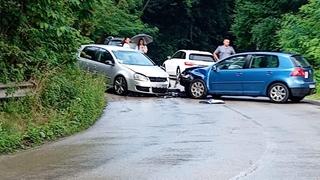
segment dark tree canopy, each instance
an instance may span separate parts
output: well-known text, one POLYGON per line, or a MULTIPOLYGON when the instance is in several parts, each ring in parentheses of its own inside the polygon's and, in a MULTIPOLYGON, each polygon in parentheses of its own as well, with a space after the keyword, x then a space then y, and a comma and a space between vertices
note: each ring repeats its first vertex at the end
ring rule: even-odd
POLYGON ((217 1, 219 0, 173 0, 153 1, 151 0, 143 13, 142 20, 146 23, 152 26, 156 26, 159 30, 158 35, 156 35, 156 40, 154 44, 152 44, 152 56, 158 60, 163 61, 165 57, 180 49, 193 49, 211 51, 215 49, 217 45, 221 43, 222 39, 227 36, 232 37, 229 31, 230 26, 232 21, 231 17, 233 5, 233 0, 217 1))

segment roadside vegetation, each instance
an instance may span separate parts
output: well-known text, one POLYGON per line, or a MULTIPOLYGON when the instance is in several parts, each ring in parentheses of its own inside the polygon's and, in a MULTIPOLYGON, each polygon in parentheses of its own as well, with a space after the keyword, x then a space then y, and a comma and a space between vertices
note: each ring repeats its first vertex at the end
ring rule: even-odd
POLYGON ((34 96, 17 99, 12 99, 2 100, 0 104, 0 153, 12 152, 17 149, 25 148, 40 144, 46 141, 52 140, 72 134, 85 129, 92 125, 101 114, 105 104, 105 99, 104 95, 105 87, 105 78, 96 76, 81 71, 73 66, 65 69, 57 69, 50 71, 42 76, 40 81, 37 82, 38 85, 34 96))
MULTIPOLYGON (((213 51, 226 36, 233 41, 237 52, 261 50, 270 51, 281 50, 299 53, 305 56, 317 70, 316 75, 319 88, 320 56, 320 26, 318 22, 320 18, 320 0, 226 0, 222 1, 202 0, 164 0, 160 1, 140 0, 74 0, 70 1, 60 0, 51 1, 47 0, 32 1, 20 0, 8 0, 0 4, 0 83, 19 82, 31 80, 37 82, 37 89, 35 95, 26 98, 1 100, 0 105, 0 152, 9 152, 15 149, 40 143, 44 141, 71 134, 87 127, 99 116, 103 108, 105 83, 102 77, 90 75, 77 69, 75 55, 81 44, 90 43, 102 43, 106 37, 111 36, 121 37, 132 36, 138 33, 146 33, 154 36, 155 42, 150 45, 148 54, 156 63, 160 64, 170 55, 179 49, 193 49, 213 51)), ((317 94, 313 98, 320 98, 320 89, 317 94)))
POLYGON ((81 44, 102 41, 106 35, 132 35, 147 28, 134 11, 136 1, 123 1, 116 3, 111 0, 94 0, 82 1, 78 0, 68 1, 61 0, 49 1, 45 0, 33 1, 9 0, 0 4, 0 83, 32 81, 37 83, 35 94, 25 98, 5 99, 0 100, 0 153, 5 153, 35 145, 80 131, 92 125, 100 115, 105 105, 105 78, 89 74, 78 69, 76 62, 76 54, 81 44))

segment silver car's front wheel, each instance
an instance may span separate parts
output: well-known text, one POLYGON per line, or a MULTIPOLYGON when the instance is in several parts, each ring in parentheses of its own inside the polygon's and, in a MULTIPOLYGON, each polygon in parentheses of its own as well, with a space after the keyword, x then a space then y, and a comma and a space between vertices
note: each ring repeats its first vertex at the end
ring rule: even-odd
POLYGON ((194 80, 194 81, 190 83, 189 89, 189 93, 192 98, 198 99, 206 97, 207 93, 207 89, 203 81, 201 80, 194 80))
POLYGON ((276 83, 272 85, 269 89, 269 93, 268 93, 270 98, 272 102, 281 103, 287 102, 287 101, 289 97, 289 91, 286 85, 285 85, 281 83, 276 83))
POLYGON ((128 91, 128 88, 127 83, 124 77, 123 76, 119 76, 115 78, 114 83, 114 89, 116 94, 119 95, 126 95, 128 91))

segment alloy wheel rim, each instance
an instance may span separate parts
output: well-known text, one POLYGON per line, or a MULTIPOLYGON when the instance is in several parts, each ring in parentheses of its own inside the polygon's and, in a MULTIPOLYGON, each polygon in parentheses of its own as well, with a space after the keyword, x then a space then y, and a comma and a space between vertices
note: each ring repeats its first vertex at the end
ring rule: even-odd
POLYGON ((282 86, 278 85, 276 86, 275 86, 271 89, 270 94, 271 97, 274 101, 279 102, 283 101, 287 95, 286 89, 282 86))
POLYGON ((126 86, 125 81, 123 77, 120 77, 116 79, 115 84, 115 90, 117 93, 118 94, 122 94, 125 90, 126 86))
POLYGON ((202 96, 203 96, 204 92, 205 92, 205 88, 203 84, 204 83, 198 82, 196 82, 192 84, 191 88, 191 92, 193 96, 198 98, 202 96))

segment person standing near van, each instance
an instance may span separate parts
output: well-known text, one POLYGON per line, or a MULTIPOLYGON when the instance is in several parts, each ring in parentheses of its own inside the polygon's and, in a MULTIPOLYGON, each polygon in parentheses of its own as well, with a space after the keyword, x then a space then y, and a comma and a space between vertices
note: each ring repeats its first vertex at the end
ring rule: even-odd
POLYGON ((224 39, 223 44, 224 45, 218 46, 218 48, 214 51, 213 55, 215 60, 218 61, 228 57, 234 54, 236 54, 236 53, 233 47, 231 46, 230 45, 230 40, 228 39, 224 39))

